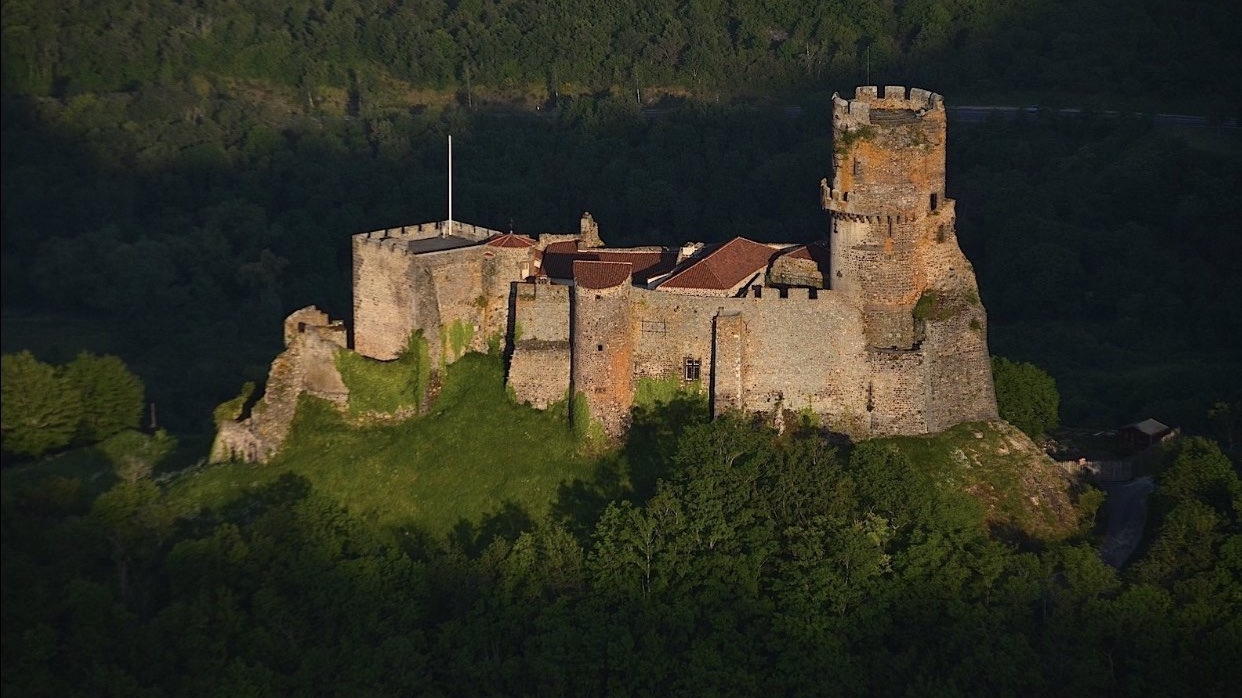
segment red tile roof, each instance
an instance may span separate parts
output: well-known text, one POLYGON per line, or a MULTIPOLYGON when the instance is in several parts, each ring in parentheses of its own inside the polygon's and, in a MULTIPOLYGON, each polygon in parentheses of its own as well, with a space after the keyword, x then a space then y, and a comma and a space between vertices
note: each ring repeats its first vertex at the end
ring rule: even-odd
POLYGON ((592 289, 601 289, 614 287, 626 283, 630 280, 633 264, 626 262, 575 260, 572 265, 573 278, 579 286, 592 289))
POLYGON ((796 259, 802 259, 814 261, 817 265, 821 273, 827 274, 830 266, 830 251, 827 245, 821 242, 817 242, 809 245, 800 245, 788 251, 782 253, 780 256, 796 259))
POLYGON ((655 250, 647 251, 623 250, 611 250, 604 248, 595 248, 576 252, 576 247, 567 247, 577 243, 554 243, 545 248, 542 262, 541 273, 553 278, 576 278, 573 265, 577 261, 594 261, 631 264, 633 269, 632 273, 633 279, 643 282, 652 277, 666 273, 674 267, 676 260, 675 252, 655 250))
POLYGON ((731 289, 757 273, 766 269, 769 263, 780 251, 745 238, 737 237, 713 249, 703 256, 691 260, 671 277, 659 284, 656 288, 676 288, 726 290, 731 289))
POLYGON ((511 233, 493 236, 485 244, 489 246, 505 248, 528 248, 535 245, 535 241, 528 237, 511 233))
POLYGON ((544 251, 549 254, 567 254, 576 253, 578 249, 579 241, 574 240, 568 241, 554 242, 547 245, 544 251))

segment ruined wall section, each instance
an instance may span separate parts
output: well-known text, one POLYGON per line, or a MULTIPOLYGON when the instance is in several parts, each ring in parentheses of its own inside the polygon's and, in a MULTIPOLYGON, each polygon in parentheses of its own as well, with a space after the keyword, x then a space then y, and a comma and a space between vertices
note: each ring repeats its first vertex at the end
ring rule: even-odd
POLYGON ((631 296, 635 289, 627 284, 610 288, 596 289, 574 286, 571 291, 571 302, 573 306, 572 333, 572 391, 584 396, 590 412, 590 418, 600 423, 608 434, 620 435, 628 428, 634 393, 634 362, 636 338, 636 319, 631 296))
POLYGON ((511 338, 512 350, 507 381, 518 402, 526 402, 537 408, 544 409, 568 396, 571 372, 570 325, 570 287, 543 283, 513 283, 514 314, 513 329, 511 338))
POLYGON ((287 437, 295 416, 299 397, 305 392, 329 401, 342 408, 347 404, 349 392, 336 367, 335 360, 336 352, 346 347, 346 331, 343 323, 331 321, 327 315, 312 307, 306 307, 290 315, 285 323, 286 349, 272 361, 263 395, 252 409, 249 418, 221 423, 212 448, 210 461, 240 460, 251 462, 266 462, 280 449, 287 437))

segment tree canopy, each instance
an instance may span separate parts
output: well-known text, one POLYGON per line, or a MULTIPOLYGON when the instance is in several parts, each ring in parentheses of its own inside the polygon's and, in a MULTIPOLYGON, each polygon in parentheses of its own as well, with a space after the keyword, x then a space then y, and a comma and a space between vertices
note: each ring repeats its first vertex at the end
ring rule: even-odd
POLYGON ((8 453, 35 456, 73 444, 94 444, 125 430, 138 427, 144 406, 144 390, 142 382, 116 356, 97 356, 84 352, 66 365, 58 367, 39 361, 30 351, 3 355, 3 449, 8 453))
POLYGON ((1003 357, 992 356, 992 367, 997 403, 1001 418, 1014 425, 1033 438, 1040 438, 1059 426, 1059 394, 1055 380, 1043 370, 1031 363, 1011 361, 1003 357))

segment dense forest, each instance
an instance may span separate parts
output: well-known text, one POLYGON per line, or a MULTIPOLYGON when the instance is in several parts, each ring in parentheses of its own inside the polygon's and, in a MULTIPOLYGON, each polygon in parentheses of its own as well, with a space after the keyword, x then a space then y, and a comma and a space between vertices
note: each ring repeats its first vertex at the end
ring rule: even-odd
MULTIPOLYGON (((278 346, 280 317, 311 302, 349 320, 349 234, 443 217, 445 136, 456 136, 458 216, 486 226, 530 233, 571 228, 583 209, 594 213, 609 244, 676 243, 743 235, 762 240, 810 240, 825 230, 814 184, 830 172, 826 98, 865 80, 931 86, 957 105, 972 98, 1237 115, 1238 86, 1215 78, 1242 66, 1231 37, 1240 13, 1225 3, 1037 2, 1003 4, 959 1, 796 3, 771 2, 549 3, 538 2, 370 3, 5 2, 3 6, 3 256, 4 352, 28 349, 60 363, 85 350, 120 355, 146 380, 158 423, 180 431, 209 431, 209 410, 247 380, 261 381, 278 346)), ((950 194, 961 200, 961 240, 977 268, 992 321, 994 352, 1049 368, 1065 393, 1066 423, 1108 426, 1149 415, 1201 429, 1212 404, 1240 399, 1238 352, 1239 283, 1228 262, 1239 252, 1229 214, 1241 190, 1236 131, 1169 132, 1138 118, 1086 116, 950 127, 950 194)))
POLYGON ((392 0, 237 0, 226 2, 132 0, 107 2, 7 0, 4 5, 4 83, 8 91, 57 96, 135 90, 204 73, 265 80, 296 87, 310 104, 324 87, 346 88, 363 105, 392 80, 419 88, 469 92, 475 87, 527 91, 533 86, 547 95, 676 85, 690 91, 738 92, 854 83, 879 76, 896 85, 912 80, 950 94, 1010 94, 1031 91, 1208 105, 1237 115, 1239 86, 1217 76, 1237 74, 1242 67, 1235 44, 1240 12, 1228 3, 1194 0, 1172 3, 1149 0, 1027 0, 1011 2, 976 0, 842 0, 806 3, 792 0, 618 0, 602 3, 567 0, 482 0, 401 2, 392 0))
MULTIPOLYGON (((260 469, 285 472, 256 487, 234 487, 220 505, 187 510, 183 486, 202 475, 149 476, 117 468, 116 483, 97 495, 98 481, 60 476, 6 485, 3 518, 3 690, 23 695, 140 696, 800 695, 1225 696, 1232 687, 1228 670, 1242 648, 1238 588, 1242 567, 1242 482, 1215 443, 1187 438, 1164 454, 1146 551, 1122 573, 1102 563, 1089 539, 1094 509, 1080 497, 1079 526, 1036 537, 990 528, 984 505, 891 442, 871 441, 846 449, 829 446, 812 431, 777 434, 739 417, 707 422, 682 396, 647 411, 617 457, 636 465, 644 456, 658 477, 621 490, 604 473, 563 485, 546 517, 509 503, 481 520, 459 522, 448 536, 379 525, 386 512, 348 511, 332 490, 316 489, 291 460, 260 469)), ((318 409, 300 415, 298 439, 334 432, 318 409)), ((369 430, 367 441, 388 441, 402 426, 369 430)), ((957 437, 975 442, 978 425, 965 425, 957 437)))
MULTIPOLYGON (((1242 151, 1237 130, 1242 84, 1242 8, 1209 0, 856 0, 454 1, 346 0, 2 0, 0 242, 5 396, 56 414, 54 423, 5 433, 2 574, 3 692, 24 695, 1229 695, 1229 667, 1242 652, 1242 488, 1233 456, 1242 395, 1242 242, 1235 219, 1242 190, 1242 151), (948 194, 958 200, 958 238, 976 268, 997 370, 1031 374, 1051 400, 1023 428, 1108 427, 1151 416, 1198 434, 1168 445, 1149 468, 1159 488, 1134 562, 1118 571, 1099 560, 1100 492, 1077 485, 1075 522, 1051 535, 998 525, 995 507, 894 442, 829 445, 809 429, 780 434, 734 417, 707 423, 702 407, 684 394, 639 413, 629 438, 601 455, 551 416, 505 401, 499 358, 471 356, 446 377, 434 414, 357 432, 311 401, 300 410, 288 457, 272 468, 199 462, 216 406, 267 375, 286 313, 312 303, 348 321, 351 233, 444 218, 446 136, 455 138, 455 217, 521 233, 571 230, 588 209, 610 245, 726 240, 811 241, 826 231, 816 185, 830 168, 828 97, 865 83, 919 85, 944 94, 948 104, 1042 105, 1014 119, 949 124, 948 194), (432 470, 476 487, 544 499, 547 511, 513 499, 481 514, 426 483, 432 470), (474 448, 538 454, 549 476, 462 462, 474 448), (437 496, 449 524, 437 529, 406 524, 404 504, 437 496), (383 489, 376 460, 354 461, 342 444, 373 447, 396 483, 361 507, 344 494, 383 489), (1160 126, 1151 112, 1204 115, 1208 128, 1160 126), (445 442, 423 463, 409 455, 416 440, 445 442), (493 408, 489 438, 461 427, 493 408)), ((951 437, 974 441, 987 428, 968 425, 951 437)))

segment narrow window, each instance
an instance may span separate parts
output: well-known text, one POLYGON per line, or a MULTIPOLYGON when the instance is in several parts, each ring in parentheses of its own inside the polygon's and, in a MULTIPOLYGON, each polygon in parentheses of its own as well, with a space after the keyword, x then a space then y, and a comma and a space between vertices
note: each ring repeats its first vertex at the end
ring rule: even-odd
POLYGON ((860 159, 853 159, 853 175, 858 176, 862 174, 863 167, 860 159))
POLYGON ((758 285, 754 285, 752 288, 754 298, 762 298, 762 287, 758 285))
POLYGON ((700 379, 701 371, 701 359, 686 357, 684 361, 683 376, 685 381, 695 381, 700 379))
POLYGON ((934 192, 930 194, 930 210, 933 211, 937 210, 938 206, 938 194, 934 192))
POLYGON ((597 344, 597 351, 598 351, 602 352, 604 349, 604 345, 602 344, 597 344))

